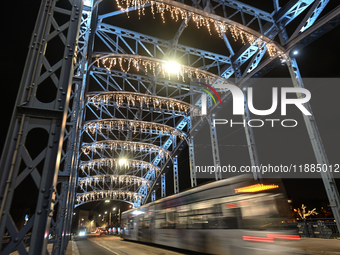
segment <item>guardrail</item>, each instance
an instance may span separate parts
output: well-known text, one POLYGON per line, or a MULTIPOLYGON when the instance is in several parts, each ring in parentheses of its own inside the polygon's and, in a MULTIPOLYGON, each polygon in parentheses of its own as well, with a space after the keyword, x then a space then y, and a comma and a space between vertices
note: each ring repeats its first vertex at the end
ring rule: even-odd
MULTIPOLYGON (((8 244, 10 243, 11 239, 11 237, 10 236, 7 236, 3 237, 3 239, 1 251, 5 249, 8 244)), ((30 242, 31 235, 29 234, 30 235, 25 235, 23 239, 22 240, 22 241, 26 247, 28 247, 30 242)))
POLYGON ((280 228, 288 230, 295 230, 297 235, 298 233, 302 237, 325 238, 325 239, 336 238, 340 237, 339 231, 336 224, 335 220, 332 218, 317 218, 313 219, 307 219, 287 220, 282 222, 280 228))

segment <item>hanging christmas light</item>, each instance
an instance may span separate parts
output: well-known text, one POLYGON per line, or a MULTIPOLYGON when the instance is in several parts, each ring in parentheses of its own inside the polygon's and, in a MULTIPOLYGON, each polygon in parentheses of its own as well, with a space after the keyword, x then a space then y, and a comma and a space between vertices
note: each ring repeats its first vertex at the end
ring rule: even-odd
POLYGON ((135 192, 128 191, 112 190, 107 190, 105 191, 93 191, 85 193, 77 193, 76 198, 76 202, 77 200, 78 204, 94 200, 111 199, 127 200, 131 201, 136 200, 141 200, 145 197, 135 192))
POLYGON ((78 178, 78 185, 83 188, 85 186, 89 185, 94 186, 98 186, 99 184, 99 180, 101 180, 102 184, 105 183, 111 183, 112 181, 116 181, 122 183, 124 182, 129 183, 138 183, 142 185, 146 185, 149 187, 151 181, 141 177, 129 175, 102 175, 98 176, 95 176, 82 178, 78 178))
POLYGON ((101 105, 113 105, 112 102, 119 107, 126 103, 129 107, 138 105, 140 107, 146 109, 150 109, 151 106, 155 109, 165 109, 175 111, 183 115, 187 115, 191 113, 193 116, 201 115, 201 109, 198 107, 182 101, 176 99, 145 94, 133 92, 121 91, 113 91, 111 92, 106 92, 94 94, 88 96, 88 103, 94 104, 97 108, 101 105))
POLYGON ((154 76, 160 74, 169 79, 175 75, 176 75, 178 80, 185 82, 186 76, 192 82, 194 78, 206 83, 213 84, 218 81, 222 83, 233 85, 232 83, 227 80, 222 78, 219 76, 207 71, 197 68, 189 66, 181 65, 172 61, 167 61, 153 58, 145 56, 128 54, 109 54, 96 59, 90 66, 94 65, 103 68, 107 69, 109 72, 113 67, 117 66, 125 73, 130 71, 132 67, 138 72, 142 66, 146 76, 150 70, 154 76))
POLYGON ((202 11, 197 10, 193 10, 193 8, 184 4, 174 2, 163 3, 166 1, 137 0, 116 0, 117 6, 128 14, 129 12, 129 8, 133 7, 138 10, 139 17, 145 14, 145 5, 151 5, 151 13, 155 19, 155 14, 159 14, 161 17, 164 24, 165 22, 165 12, 170 13, 171 18, 176 21, 176 22, 183 19, 187 27, 191 17, 197 28, 206 27, 211 36, 211 27, 214 27, 220 38, 223 38, 223 34, 229 32, 235 41, 240 40, 244 44, 248 43, 259 47, 264 43, 266 46, 271 57, 275 56, 275 54, 281 52, 275 44, 271 40, 265 41, 259 36, 261 35, 256 36, 242 29, 237 27, 235 23, 225 19, 216 15, 210 14, 209 15, 202 11))
POLYGON ((178 137, 182 140, 186 135, 184 132, 176 128, 167 125, 151 122, 141 121, 137 120, 115 119, 105 119, 103 120, 96 120, 85 123, 85 124, 83 129, 92 134, 96 132, 103 132, 103 130, 110 131, 117 130, 129 132, 129 131, 133 131, 134 133, 138 132, 151 133, 159 135, 164 135, 172 137, 171 138, 178 137))
POLYGON ((108 150, 112 151, 119 150, 127 150, 135 152, 139 151, 140 152, 154 153, 154 154, 166 159, 170 156, 170 152, 159 146, 151 144, 139 142, 124 141, 116 140, 107 140, 109 141, 104 141, 96 142, 88 144, 83 144, 82 149, 83 154, 88 154, 91 150, 91 152, 98 153, 104 150, 108 150))

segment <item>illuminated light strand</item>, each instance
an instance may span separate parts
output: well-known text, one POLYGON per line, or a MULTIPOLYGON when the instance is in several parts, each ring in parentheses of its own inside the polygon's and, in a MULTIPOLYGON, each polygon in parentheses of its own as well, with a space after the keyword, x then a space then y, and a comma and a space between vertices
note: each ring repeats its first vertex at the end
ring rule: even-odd
POLYGON ((123 103, 127 103, 129 105, 136 106, 136 103, 139 103, 140 106, 144 108, 149 109, 150 107, 162 109, 165 109, 174 111, 176 110, 183 113, 183 114, 188 115, 190 111, 192 115, 201 115, 201 109, 198 107, 182 101, 170 98, 148 95, 140 93, 136 93, 123 91, 115 91, 117 92, 102 93, 88 96, 88 102, 94 104, 97 108, 100 105, 107 104, 113 100, 119 108, 123 103))
POLYGON ((101 183, 103 184, 108 182, 112 184, 115 183, 116 185, 119 184, 132 185, 130 184, 145 185, 150 186, 150 180, 147 180, 141 177, 128 175, 97 175, 95 176, 87 177, 78 179, 78 184, 84 191, 84 186, 87 187, 88 185, 93 186, 95 186, 101 183))
POLYGON ((93 64, 99 67, 104 68, 109 71, 114 67, 119 67, 122 72, 126 73, 130 72, 132 67, 138 72, 140 71, 140 67, 143 67, 146 76, 150 71, 154 77, 159 73, 165 78, 167 77, 170 80, 173 75, 177 76, 177 79, 185 82, 185 78, 188 77, 192 82, 194 78, 198 79, 202 79, 206 83, 212 84, 221 77, 211 74, 210 72, 193 67, 178 64, 177 70, 172 70, 169 66, 169 62, 161 60, 153 59, 149 57, 144 57, 144 56, 124 54, 122 55, 115 54, 114 56, 101 57, 95 60, 93 64))
MULTIPOLYGON (((83 161, 79 164, 79 168, 85 173, 86 170, 90 171, 89 170, 97 168, 98 171, 101 167, 113 167, 118 168, 119 165, 120 167, 119 159, 110 158, 106 158, 104 159, 97 159, 89 161, 83 161)), ((145 161, 137 160, 127 159, 125 165, 124 163, 124 167, 132 168, 139 168, 158 173, 160 172, 160 169, 156 166, 151 163, 145 161)))
POLYGON ((120 199, 124 200, 129 199, 129 200, 136 199, 142 200, 143 196, 135 192, 127 191, 118 191, 108 190, 106 191, 93 191, 82 194, 83 193, 78 193, 76 197, 76 200, 78 204, 82 202, 84 202, 101 199, 120 199))
POLYGON ((97 142, 89 144, 86 144, 82 146, 82 152, 86 155, 91 151, 98 154, 98 150, 107 150, 114 151, 119 149, 122 150, 137 152, 136 151, 142 152, 145 151, 149 153, 154 153, 154 154, 166 159, 170 156, 170 152, 156 145, 139 142, 133 142, 116 140, 114 141, 105 141, 97 142))
POLYGON ((150 122, 136 120, 114 119, 108 120, 97 120, 89 122, 85 124, 83 129, 92 134, 99 131, 102 132, 102 130, 106 130, 113 131, 115 126, 119 131, 133 131, 134 135, 137 132, 143 132, 152 134, 152 130, 157 134, 169 136, 173 138, 179 137, 181 139, 185 138, 185 134, 181 131, 173 127, 162 124, 150 122))
POLYGON ((235 191, 235 193, 243 193, 250 192, 250 193, 262 191, 274 189, 278 188, 279 186, 275 184, 256 184, 252 185, 240 188, 234 189, 235 191))
POLYGON ((275 56, 278 52, 280 55, 280 51, 277 48, 274 43, 268 43, 257 37, 243 30, 238 28, 234 25, 231 25, 224 22, 215 20, 211 18, 203 16, 194 12, 185 10, 179 7, 174 6, 149 0, 116 0, 117 6, 129 16, 129 8, 133 7, 138 10, 139 20, 141 15, 140 9, 142 11, 142 15, 145 15, 145 5, 151 4, 151 13, 155 19, 155 13, 160 14, 163 23, 165 23, 165 12, 169 12, 172 19, 176 21, 183 20, 185 21, 185 25, 188 26, 190 16, 198 29, 203 26, 206 27, 211 36, 211 24, 213 25, 220 38, 223 38, 223 33, 225 33, 229 30, 234 40, 236 41, 240 39, 243 44, 247 42, 252 45, 256 45, 261 51, 261 45, 263 42, 266 46, 271 57, 275 56), (121 6, 125 4, 125 7, 121 6))

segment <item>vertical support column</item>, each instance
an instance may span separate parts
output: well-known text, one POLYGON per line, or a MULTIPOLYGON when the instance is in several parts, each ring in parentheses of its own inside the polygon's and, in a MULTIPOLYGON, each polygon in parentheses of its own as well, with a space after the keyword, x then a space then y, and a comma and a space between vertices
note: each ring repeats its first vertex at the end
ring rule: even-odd
MULTIPOLYGON (((252 127, 249 127, 247 124, 250 119, 250 115, 246 96, 244 98, 244 106, 245 112, 243 116, 243 120, 245 124, 244 129, 246 137, 248 149, 250 158, 251 166, 259 166, 259 162, 256 145, 255 143, 255 139, 252 127)), ((254 181, 255 180, 260 180, 261 178, 261 173, 259 172, 253 172, 254 181)))
POLYGON ((192 137, 188 139, 189 141, 189 157, 190 171, 191 187, 193 187, 197 186, 196 173, 195 161, 194 146, 194 138, 192 137))
POLYGON ((66 127, 70 121, 69 108, 74 95, 72 79, 75 62, 75 52, 78 47, 77 42, 79 36, 80 14, 83 8, 83 1, 77 0, 70 1, 62 0, 46 0, 41 2, 41 5, 30 46, 10 127, 0 166, 0 178, 8 182, 3 185, 1 180, 0 189, 1 210, 0 215, 0 251, 4 232, 8 231, 13 238, 2 252, 9 255, 16 248, 20 254, 28 254, 22 241, 26 234, 31 231, 29 254, 46 254, 49 232, 52 224, 56 234, 61 233, 54 248, 58 247, 60 251, 66 247, 68 239, 65 226, 68 214, 67 209, 71 198, 70 193, 70 180, 72 176, 69 166, 62 161, 65 155, 63 143, 66 139, 73 147, 74 141, 70 141, 71 137, 69 131, 66 127), (25 181, 30 183, 36 206, 32 212, 33 216, 29 220, 20 230, 15 227, 11 213, 12 209, 12 200, 16 198, 16 192, 25 181), (56 90, 54 99, 49 103, 45 103, 39 100, 39 90, 48 84, 53 84, 56 90), (40 154, 31 159, 33 150, 25 146, 27 135, 31 135, 30 139, 44 142, 46 147, 42 149, 40 154), (60 59, 50 59, 56 47, 64 53, 59 55, 60 59), (62 217, 57 222, 52 221, 55 208, 62 217), (64 184, 57 188, 58 177, 63 176, 58 180, 64 184), (51 65, 52 61, 59 64, 51 65), (61 19, 60 13, 64 14, 61 19))
POLYGON ((166 195, 166 179, 165 174, 164 172, 161 176, 161 197, 165 197, 166 195))
POLYGON ((174 181, 174 192, 175 194, 179 193, 179 185, 178 168, 178 158, 176 155, 173 160, 173 165, 174 181))
MULTIPOLYGON (((317 164, 322 164, 329 165, 328 159, 319 133, 315 119, 313 115, 311 107, 309 102, 303 104, 304 106, 312 115, 307 115, 309 116, 303 114, 303 118, 307 129, 312 146, 316 158, 317 164)), ((339 193, 335 181, 331 172, 325 172, 321 171, 321 175, 326 191, 332 210, 338 229, 340 229, 340 202, 339 193)), ((295 58, 287 60, 287 64, 293 83, 294 87, 301 88, 305 88, 295 58)), ((297 93, 297 98, 303 98, 302 93, 297 93)))
POLYGON ((216 128, 214 124, 214 120, 215 116, 214 113, 210 118, 210 130, 212 146, 213 158, 213 160, 215 168, 215 179, 217 180, 221 180, 222 178, 222 172, 217 169, 220 165, 220 161, 217 136, 216 128))
POLYGON ((154 190, 153 189, 151 197, 151 201, 155 201, 156 199, 156 191, 154 190))

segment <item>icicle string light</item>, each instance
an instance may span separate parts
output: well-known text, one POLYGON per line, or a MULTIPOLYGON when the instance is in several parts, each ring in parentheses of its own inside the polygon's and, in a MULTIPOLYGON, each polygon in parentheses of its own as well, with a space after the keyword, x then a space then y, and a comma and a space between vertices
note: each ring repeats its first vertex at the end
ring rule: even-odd
POLYGON ((108 120, 97 120, 89 122, 85 124, 83 129, 92 134, 96 132, 101 132, 104 130, 113 131, 111 130, 129 131, 133 131, 134 135, 137 132, 143 132, 152 134, 165 135, 169 136, 173 138, 179 137, 179 138, 183 139, 185 135, 183 132, 173 127, 162 124, 152 122, 140 121, 136 120, 114 119, 110 119, 108 120))
MULTIPOLYGON (((139 19, 141 15, 146 15, 144 14, 146 4, 151 4, 151 13, 155 19, 155 14, 160 14, 163 23, 165 23, 165 12, 170 12, 171 18, 177 22, 179 20, 184 20, 187 27, 189 20, 189 16, 195 23, 197 28, 206 27, 211 36, 211 26, 213 26, 218 34, 220 38, 223 38, 223 33, 230 32, 232 37, 235 41, 240 40, 244 45, 247 42, 252 45, 260 46, 264 41, 261 39, 239 28, 234 25, 228 24, 222 21, 215 20, 211 18, 203 16, 194 12, 183 9, 182 8, 159 2, 148 0, 116 0, 117 6, 128 15, 130 6, 138 10, 139 19)), ((270 56, 273 57, 278 51, 277 47, 273 43, 269 43, 265 42, 267 48, 270 56)))
POLYGON ((129 200, 133 200, 137 199, 140 200, 144 197, 143 196, 135 192, 125 191, 120 191, 109 190, 105 191, 96 191, 88 192, 83 194, 79 193, 77 193, 76 201, 78 204, 82 202, 93 201, 91 200, 108 199, 112 199, 129 200))
POLYGON ((222 78, 207 71, 193 67, 178 64, 176 71, 169 67, 169 62, 163 60, 159 60, 144 56, 127 54, 111 54, 113 55, 104 56, 97 59, 91 64, 99 67, 104 68, 109 71, 114 67, 120 67, 121 71, 125 73, 130 72, 133 67, 138 73, 142 67, 146 76, 150 71, 153 76, 159 74, 166 78, 171 79, 171 77, 176 76, 178 80, 186 81, 187 76, 191 81, 195 78, 200 80, 206 83, 212 84, 218 79, 222 78))
POLYGON ((141 152, 154 153, 154 154, 166 159, 170 156, 170 152, 156 145, 138 142, 133 142, 116 140, 114 141, 105 141, 97 142, 89 144, 86 144, 82 146, 82 152, 87 155, 90 152, 98 153, 104 150, 111 150, 109 151, 121 150, 137 152, 141 152))
POLYGON ((111 102, 115 102, 119 108, 123 103, 127 103, 130 106, 134 106, 138 103, 140 107, 149 109, 151 106, 155 109, 165 109, 174 111, 176 110, 186 115, 190 113, 195 116, 201 114, 201 109, 198 107, 182 101, 170 98, 156 96, 130 92, 120 91, 114 91, 116 92, 99 93, 101 94, 90 95, 87 102, 94 104, 97 108, 101 105, 107 105, 111 102))
POLYGON ((118 168, 119 167, 131 168, 135 168, 146 169, 144 170, 155 172, 156 174, 160 172, 160 168, 156 166, 151 163, 145 161, 137 160, 127 159, 125 164, 123 165, 125 166, 120 166, 119 161, 119 159, 111 158, 106 158, 104 159, 99 159, 88 161, 82 161, 79 166, 79 167, 85 174, 85 171, 90 171, 91 169, 95 169, 99 170, 102 167, 118 168))
POLYGON ((136 185, 140 186, 141 185, 145 185, 150 186, 150 180, 147 180, 141 177, 134 176, 128 175, 96 175, 96 176, 81 178, 78 179, 78 185, 79 185, 81 189, 85 190, 88 186, 96 186, 105 184, 113 184, 118 185, 116 184, 125 185, 136 185))

